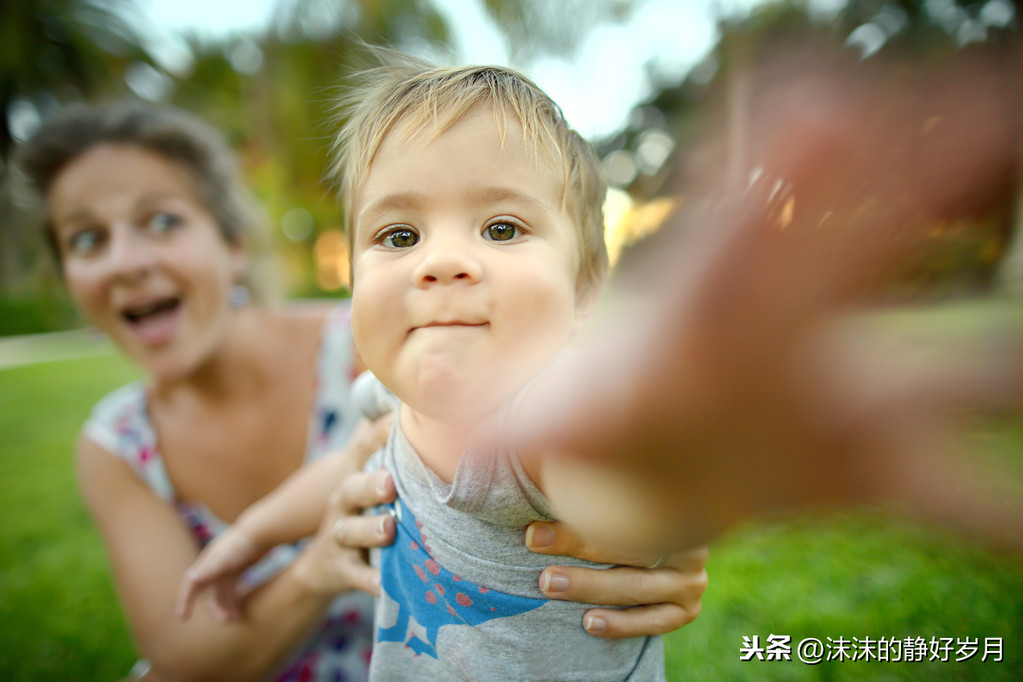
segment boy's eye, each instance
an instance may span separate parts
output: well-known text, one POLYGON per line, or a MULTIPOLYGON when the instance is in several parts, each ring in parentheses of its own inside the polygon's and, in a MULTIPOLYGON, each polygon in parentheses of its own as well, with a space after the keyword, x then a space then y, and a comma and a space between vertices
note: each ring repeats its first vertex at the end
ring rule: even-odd
POLYGON ((403 227, 392 230, 383 236, 382 243, 385 245, 394 248, 407 248, 413 246, 419 242, 419 235, 413 230, 409 228, 403 227))
POLYGON ((99 230, 92 228, 85 228, 77 231, 70 236, 67 241, 68 250, 75 255, 88 255, 95 251, 99 246, 102 240, 102 236, 99 230))
POLYGON ((183 221, 180 216, 173 213, 165 212, 156 212, 148 219, 148 229, 153 233, 157 235, 163 235, 181 225, 183 221))
POLYGON ((506 241, 511 240, 519 235, 519 230, 514 224, 507 222, 497 222, 489 225, 485 228, 483 234, 484 238, 493 241, 506 241))

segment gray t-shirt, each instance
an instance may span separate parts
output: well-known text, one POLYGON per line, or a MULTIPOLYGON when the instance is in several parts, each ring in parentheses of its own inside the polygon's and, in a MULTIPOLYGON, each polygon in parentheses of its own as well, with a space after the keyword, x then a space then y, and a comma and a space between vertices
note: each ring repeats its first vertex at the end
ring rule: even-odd
MULTIPOLYGON (((606 641, 587 634, 581 625, 584 612, 593 605, 547 599, 539 590, 540 571, 550 564, 609 567, 569 557, 551 557, 530 552, 524 545, 524 527, 533 520, 552 520, 548 502, 510 452, 464 452, 451 485, 445 483, 420 460, 396 421, 386 445, 371 458, 368 469, 384 467, 392 472, 400 498, 392 508, 397 522, 396 543, 380 551, 381 595, 377 602, 375 636, 370 675, 373 680, 664 680, 663 644, 659 636, 606 641)), ((360 379, 355 396, 370 414, 379 413, 389 394, 375 379, 360 379)))

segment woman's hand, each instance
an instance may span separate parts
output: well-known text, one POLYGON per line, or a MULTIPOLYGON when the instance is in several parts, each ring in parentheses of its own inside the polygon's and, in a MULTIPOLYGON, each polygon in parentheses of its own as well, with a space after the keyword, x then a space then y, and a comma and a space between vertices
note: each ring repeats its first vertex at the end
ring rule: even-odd
POLYGON ((588 543, 565 524, 534 522, 527 529, 525 540, 528 549, 541 554, 571 556, 596 562, 622 564, 606 570, 577 567, 551 566, 543 571, 540 578, 540 589, 548 598, 629 607, 624 609, 593 608, 584 614, 583 627, 592 635, 605 638, 620 638, 664 634, 691 623, 700 613, 703 595, 708 583, 705 567, 709 550, 704 547, 666 557, 636 553, 630 554, 608 551, 588 543))
MULTIPOLYGON (((214 614, 225 623, 240 618, 242 602, 251 588, 239 580, 245 571, 276 545, 297 541, 314 533, 320 526, 329 499, 335 501, 327 516, 355 512, 354 503, 345 500, 369 499, 361 488, 370 484, 360 479, 345 484, 346 477, 361 469, 370 456, 385 443, 393 419, 388 415, 374 422, 360 421, 344 448, 300 469, 270 494, 246 509, 235 522, 203 549, 198 558, 186 572, 180 586, 175 609, 182 620, 189 619, 195 600, 203 589, 211 589, 214 594, 214 614), (334 486, 336 481, 342 481, 336 490, 334 486)), ((340 531, 341 525, 335 517, 334 523, 340 531)))
POLYGON ((226 622, 238 620, 245 591, 239 580, 243 571, 260 559, 269 548, 261 547, 237 524, 224 531, 202 551, 194 564, 186 572, 180 585, 175 607, 175 611, 179 618, 187 621, 190 617, 196 600, 203 589, 210 588, 214 593, 214 612, 219 620, 226 622))
POLYGON ((395 535, 394 519, 385 514, 369 517, 361 516, 362 509, 394 501, 397 495, 393 479, 386 469, 372 473, 353 473, 345 477, 332 496, 321 526, 309 545, 296 562, 297 575, 315 592, 331 594, 353 589, 359 589, 375 595, 379 594, 380 579, 378 570, 368 566, 365 548, 385 546, 393 543, 395 535))

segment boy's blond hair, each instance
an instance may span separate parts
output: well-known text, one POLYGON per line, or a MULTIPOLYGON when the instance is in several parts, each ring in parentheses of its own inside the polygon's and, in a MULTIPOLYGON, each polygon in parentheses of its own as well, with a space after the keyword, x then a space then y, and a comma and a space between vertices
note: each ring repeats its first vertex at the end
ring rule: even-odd
POLYGON ((423 61, 390 50, 372 49, 371 54, 380 64, 355 74, 352 86, 337 104, 337 121, 344 121, 333 143, 330 173, 341 190, 345 228, 351 248, 354 192, 365 182, 377 151, 387 135, 394 131, 407 139, 432 122, 440 134, 459 121, 469 110, 478 105, 490 107, 505 123, 511 114, 522 128, 526 144, 552 165, 561 164, 563 179, 562 204, 576 226, 581 249, 576 291, 582 292, 603 281, 609 265, 604 238, 603 204, 608 187, 594 147, 569 127, 559 106, 527 77, 511 69, 495 66, 435 67, 423 61))

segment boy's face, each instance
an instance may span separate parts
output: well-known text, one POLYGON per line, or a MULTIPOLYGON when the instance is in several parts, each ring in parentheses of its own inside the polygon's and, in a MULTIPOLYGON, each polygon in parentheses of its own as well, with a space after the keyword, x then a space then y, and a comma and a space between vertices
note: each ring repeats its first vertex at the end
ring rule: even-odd
POLYGON ((431 418, 453 421, 470 420, 486 414, 532 377, 568 343, 582 316, 574 292, 580 252, 574 223, 561 207, 561 175, 524 141, 520 125, 510 117, 502 139, 501 123, 489 108, 476 107, 438 137, 431 125, 406 142, 392 132, 379 148, 364 185, 356 192, 353 210, 353 279, 352 324, 359 351, 374 374, 410 408, 431 418))

